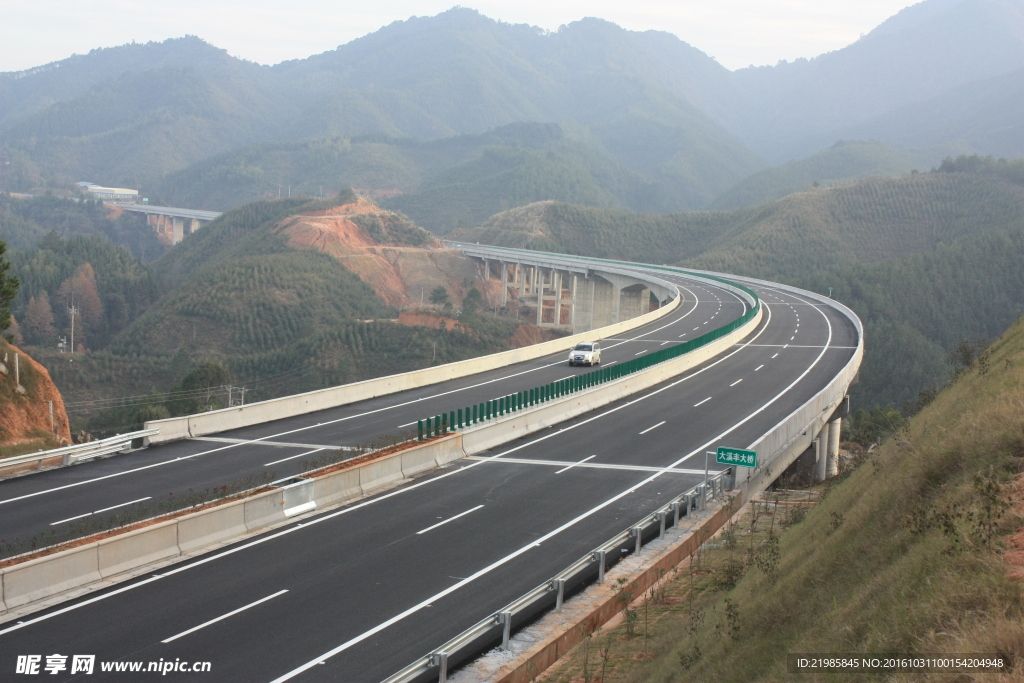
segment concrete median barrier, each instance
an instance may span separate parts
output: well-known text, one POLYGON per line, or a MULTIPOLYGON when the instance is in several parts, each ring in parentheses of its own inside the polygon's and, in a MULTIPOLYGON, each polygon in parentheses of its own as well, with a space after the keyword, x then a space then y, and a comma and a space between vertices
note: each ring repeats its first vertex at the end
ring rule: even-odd
POLYGON ((760 308, 753 318, 744 325, 725 336, 690 353, 584 392, 576 393, 482 426, 464 431, 462 435, 462 444, 466 455, 473 455, 585 413, 666 381, 691 369, 723 352, 741 340, 761 323, 762 313, 760 308))
POLYGON ((359 467, 360 479, 360 487, 365 495, 390 484, 400 481, 404 478, 401 465, 402 461, 401 454, 397 454, 372 462, 359 467))
POLYGON ((63 551, 15 565, 2 570, 4 600, 8 609, 14 609, 68 590, 101 580, 98 563, 97 542, 88 545, 63 551))
POLYGON ((219 505, 184 516, 177 520, 178 534, 178 545, 182 554, 204 549, 221 542, 236 539, 244 535, 248 530, 245 523, 245 500, 239 500, 219 505))
POLYGON ((244 502, 244 522, 247 529, 252 531, 268 527, 286 520, 284 513, 284 496, 281 490, 273 490, 246 498, 244 502))
POLYGON ((105 578, 171 557, 180 555, 177 539, 177 525, 175 521, 168 521, 128 532, 97 542, 98 570, 101 576, 105 578))
POLYGON ((145 424, 146 429, 159 428, 159 434, 147 438, 147 443, 160 443, 217 433, 350 404, 382 396, 464 377, 534 359, 569 349, 580 341, 612 337, 654 321, 674 311, 681 303, 682 297, 677 295, 671 302, 658 309, 631 319, 594 330, 508 351, 401 374, 388 376, 266 401, 189 416, 150 421, 145 424))
MULTIPOLYGON (((209 508, 101 542, 83 546, 33 560, 2 570, 2 596, 6 611, 180 554, 194 553, 285 522, 286 489, 278 489, 209 508)), ((728 349, 756 327, 762 318, 760 310, 749 322, 724 337, 683 356, 583 392, 576 393, 475 428, 442 437, 317 477, 315 472, 302 476, 310 481, 299 484, 316 509, 321 510, 359 498, 422 473, 574 417, 670 379, 728 349)))
POLYGON ((347 470, 323 477, 317 477, 313 479, 314 497, 318 505, 323 508, 333 506, 362 497, 362 489, 360 485, 360 474, 358 468, 351 470, 347 470))

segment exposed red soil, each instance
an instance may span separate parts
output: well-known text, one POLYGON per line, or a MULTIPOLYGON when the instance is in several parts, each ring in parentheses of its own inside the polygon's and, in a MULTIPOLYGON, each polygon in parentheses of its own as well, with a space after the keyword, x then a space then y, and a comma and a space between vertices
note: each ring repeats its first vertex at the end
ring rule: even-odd
POLYGON ((0 361, 7 373, 0 371, 0 439, 0 445, 8 446, 40 440, 42 434, 54 434, 59 441, 70 442, 69 423, 61 395, 53 383, 47 370, 18 347, 0 341, 0 361), (25 394, 17 392, 15 385, 15 354, 18 354, 22 384, 27 389, 25 394), (54 427, 51 431, 49 401, 53 401, 54 427))
POLYGON ((559 338, 564 336, 553 330, 540 328, 532 325, 519 325, 509 341, 513 348, 520 348, 559 338))
POLYGON ((398 319, 399 324, 414 326, 423 326, 438 329, 453 330, 459 328, 460 324, 457 319, 447 317, 428 312, 411 310, 401 312, 398 319))

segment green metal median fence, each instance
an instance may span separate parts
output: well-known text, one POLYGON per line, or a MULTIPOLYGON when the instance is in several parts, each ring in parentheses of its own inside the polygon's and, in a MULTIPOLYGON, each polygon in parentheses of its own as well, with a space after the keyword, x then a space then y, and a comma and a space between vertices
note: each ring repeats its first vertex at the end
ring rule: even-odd
POLYGON ((738 288, 751 295, 755 302, 754 307, 737 320, 689 341, 665 348, 642 357, 594 370, 587 373, 488 401, 423 420, 418 420, 418 437, 420 441, 447 433, 452 429, 460 429, 494 419, 498 417, 616 380, 694 351, 729 334, 748 322, 756 315, 760 307, 760 302, 755 292, 747 287, 719 278, 701 275, 700 277, 719 281, 738 288))

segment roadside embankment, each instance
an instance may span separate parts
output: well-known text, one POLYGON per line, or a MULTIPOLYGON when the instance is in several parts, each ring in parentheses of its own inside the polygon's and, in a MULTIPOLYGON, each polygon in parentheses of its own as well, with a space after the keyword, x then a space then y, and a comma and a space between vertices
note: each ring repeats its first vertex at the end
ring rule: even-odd
MULTIPOLYGON (((1024 515, 1024 322, 1017 323, 904 427, 869 454, 847 459, 838 476, 816 488, 818 503, 801 507, 799 497, 763 494, 756 525, 749 516, 703 550, 711 562, 694 562, 680 571, 663 594, 647 606, 647 635, 644 639, 643 605, 638 619, 591 637, 544 677, 550 681, 580 680, 586 658, 588 680, 613 682, 664 680, 737 681, 792 681, 788 653, 927 654, 994 654, 1013 662, 1013 669, 993 674, 889 674, 888 680, 960 680, 1019 681, 1024 667, 1024 515)), ((806 680, 878 680, 878 673, 813 673, 806 680)))

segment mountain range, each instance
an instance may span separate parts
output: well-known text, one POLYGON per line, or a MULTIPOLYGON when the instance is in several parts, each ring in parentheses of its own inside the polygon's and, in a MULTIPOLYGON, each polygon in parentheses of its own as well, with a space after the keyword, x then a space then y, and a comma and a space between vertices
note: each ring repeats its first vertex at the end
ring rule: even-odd
MULTIPOLYGON (((876 167, 885 173, 895 153, 934 163, 948 152, 1020 156, 1024 73, 1024 3, 1020 0, 929 0, 905 9, 850 46, 807 60, 730 71, 699 50, 667 32, 632 32, 600 19, 586 18, 552 32, 495 21, 465 7, 398 22, 325 53, 268 67, 238 59, 195 37, 101 49, 22 72, 0 74, 0 146, 12 161, 2 182, 9 191, 36 191, 81 180, 135 187, 162 201, 217 210, 289 192, 316 195, 354 185, 437 232, 481 222, 494 212, 545 198, 651 212, 705 208, 755 173, 829 149, 837 140, 878 140, 887 147, 876 167)), ((864 165, 839 169, 828 180, 865 175, 864 165)))

